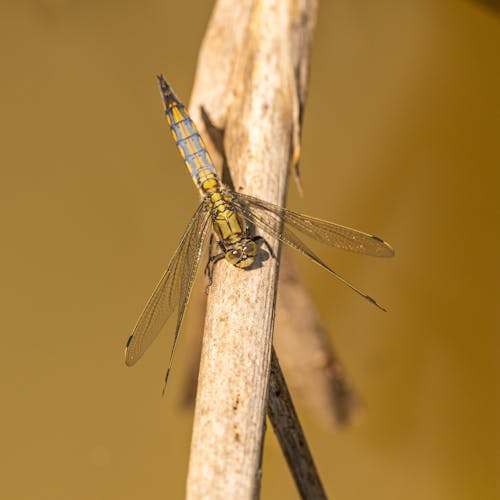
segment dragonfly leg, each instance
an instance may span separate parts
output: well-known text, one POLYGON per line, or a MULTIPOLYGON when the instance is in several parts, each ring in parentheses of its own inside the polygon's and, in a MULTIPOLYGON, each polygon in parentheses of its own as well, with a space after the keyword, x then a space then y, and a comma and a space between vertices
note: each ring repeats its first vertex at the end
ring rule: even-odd
POLYGON ((269 244, 266 239, 261 236, 254 236, 256 237, 252 238, 252 241, 261 245, 264 244, 271 257, 274 258, 276 257, 274 253, 274 252, 269 244))
POLYGON ((220 253, 209 257, 207 264, 205 268, 205 274, 207 275, 208 281, 208 282, 205 288, 205 293, 208 294, 208 292, 213 280, 213 269, 215 264, 226 256, 225 255, 224 253, 220 253))
MULTIPOLYGON (((212 254, 214 239, 213 232, 210 237, 209 246, 209 254, 206 266, 205 267, 204 274, 208 277, 208 282, 205 288, 205 293, 208 294, 208 291, 212 283, 213 273, 213 267, 217 262, 225 257, 225 253, 212 254)), ((217 242, 220 247, 223 248, 220 242, 217 242)))

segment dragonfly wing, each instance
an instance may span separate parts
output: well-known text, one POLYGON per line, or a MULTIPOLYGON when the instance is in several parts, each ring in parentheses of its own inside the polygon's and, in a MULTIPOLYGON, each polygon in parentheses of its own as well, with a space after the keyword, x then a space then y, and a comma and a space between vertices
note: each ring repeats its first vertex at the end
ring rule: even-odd
POLYGON ((349 251, 377 257, 390 257, 394 255, 394 250, 387 242, 376 236, 330 222, 304 215, 270 203, 260 199, 239 193, 234 195, 242 200, 255 212, 259 214, 266 213, 268 217, 274 217, 311 238, 325 244, 349 251))
POLYGON ((127 365, 131 366, 137 362, 155 339, 171 315, 177 311, 177 320, 169 363, 170 369, 181 323, 190 294, 203 248, 203 243, 209 227, 209 215, 202 202, 187 227, 166 271, 154 291, 139 319, 132 334, 128 339, 125 356, 127 365))
MULTIPOLYGON (((358 288, 344 278, 324 262, 292 231, 288 225, 293 226, 286 220, 284 225, 280 220, 280 212, 269 210, 256 203, 248 203, 249 199, 260 202, 261 200, 237 193, 233 198, 232 202, 244 216, 247 221, 308 257, 314 262, 327 271, 340 281, 364 298, 380 309, 386 311, 375 299, 358 288)), ((268 204, 274 208, 284 210, 277 206, 268 204)), ((308 231, 303 233, 309 235, 308 231)), ((289 214, 294 212, 287 211, 289 214)))

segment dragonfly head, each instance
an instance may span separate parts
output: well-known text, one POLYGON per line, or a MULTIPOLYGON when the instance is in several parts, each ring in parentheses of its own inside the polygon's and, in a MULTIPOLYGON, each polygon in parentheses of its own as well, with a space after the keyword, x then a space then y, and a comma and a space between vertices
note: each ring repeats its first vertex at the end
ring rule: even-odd
POLYGON ((239 268, 246 268, 250 266, 254 263, 254 259, 258 251, 258 247, 256 243, 250 239, 246 238, 233 245, 226 251, 225 256, 226 260, 231 264, 239 268))

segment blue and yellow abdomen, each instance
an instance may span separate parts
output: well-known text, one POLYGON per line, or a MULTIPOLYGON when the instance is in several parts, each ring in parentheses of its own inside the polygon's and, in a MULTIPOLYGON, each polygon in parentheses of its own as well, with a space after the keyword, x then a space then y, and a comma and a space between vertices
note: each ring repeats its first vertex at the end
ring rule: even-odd
POLYGON ((204 195, 220 189, 220 183, 213 163, 207 150, 204 142, 184 105, 180 102, 163 76, 158 76, 166 117, 169 124, 171 133, 187 167, 196 185, 204 195))

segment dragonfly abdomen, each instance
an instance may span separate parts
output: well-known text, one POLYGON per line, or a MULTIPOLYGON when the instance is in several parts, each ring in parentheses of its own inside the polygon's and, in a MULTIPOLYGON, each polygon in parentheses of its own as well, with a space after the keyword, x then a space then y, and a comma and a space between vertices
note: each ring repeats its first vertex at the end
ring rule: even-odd
POLYGON ((220 183, 211 158, 195 124, 190 117, 188 111, 175 95, 163 76, 158 76, 166 117, 170 126, 170 130, 177 146, 194 182, 204 195, 213 190, 220 188, 220 183))

